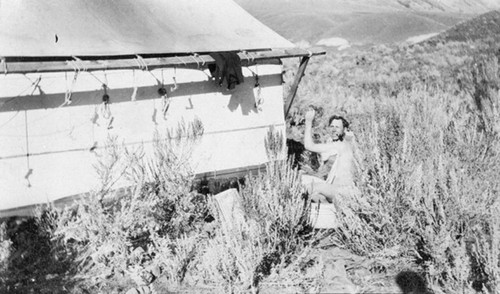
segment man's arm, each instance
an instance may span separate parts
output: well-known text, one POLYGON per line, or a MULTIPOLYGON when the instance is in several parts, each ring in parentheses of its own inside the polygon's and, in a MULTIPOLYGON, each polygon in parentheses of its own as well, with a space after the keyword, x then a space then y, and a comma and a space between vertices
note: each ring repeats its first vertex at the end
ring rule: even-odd
POLYGON ((329 148, 327 144, 315 144, 312 138, 312 122, 314 118, 315 112, 312 108, 306 112, 305 119, 305 127, 304 142, 304 146, 307 150, 318 153, 322 153, 327 152, 329 148))

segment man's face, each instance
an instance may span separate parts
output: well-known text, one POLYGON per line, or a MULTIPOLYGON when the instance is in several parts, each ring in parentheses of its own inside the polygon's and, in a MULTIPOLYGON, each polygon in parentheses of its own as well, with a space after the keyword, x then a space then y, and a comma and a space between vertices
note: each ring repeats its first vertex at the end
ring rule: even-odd
POLYGON ((342 139, 344 135, 344 129, 343 125, 342 120, 339 120, 335 119, 331 122, 330 127, 333 141, 337 141, 342 139))

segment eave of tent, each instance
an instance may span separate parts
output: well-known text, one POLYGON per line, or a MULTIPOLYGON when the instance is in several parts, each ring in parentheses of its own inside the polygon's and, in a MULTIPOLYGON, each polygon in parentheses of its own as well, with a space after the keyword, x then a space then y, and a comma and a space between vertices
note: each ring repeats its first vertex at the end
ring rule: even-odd
POLYGON ((100 0, 0 0, 0 57, 31 57, 112 56, 156 54, 174 54, 194 52, 209 52, 255 50, 274 48, 290 48, 294 45, 258 21, 231 0, 108 0, 104 1, 100 0))
MULTIPOLYGON (((113 70, 130 69, 151 70, 156 68, 177 67, 199 68, 208 64, 216 62, 209 54, 192 54, 190 55, 144 58, 140 56, 136 56, 132 58, 85 60, 75 57, 68 60, 38 61, 15 61, 1 60, 0 67, 0 73, 33 73, 71 71, 75 70, 80 71, 113 70)), ((261 61, 280 58, 307 57, 326 54, 322 48, 311 48, 308 50, 297 48, 291 48, 282 50, 271 50, 252 52, 237 52, 243 66, 251 65, 261 61)))

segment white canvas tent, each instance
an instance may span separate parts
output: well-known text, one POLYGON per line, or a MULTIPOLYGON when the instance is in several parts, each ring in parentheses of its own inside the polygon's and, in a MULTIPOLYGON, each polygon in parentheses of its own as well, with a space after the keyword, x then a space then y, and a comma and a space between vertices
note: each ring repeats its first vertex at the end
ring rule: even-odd
POLYGON ((89 192, 100 183, 93 166, 97 159, 95 151, 106 147, 108 135, 116 136, 126 147, 144 146, 146 151, 152 143, 155 132, 163 132, 183 120, 188 122, 198 119, 204 124, 204 135, 195 149, 191 162, 198 176, 229 175, 258 168, 268 161, 263 141, 269 128, 284 132, 284 114, 289 108, 310 56, 325 52, 301 50, 259 22, 230 0, 149 0, 72 0, 0 0, 0 217, 29 213, 34 205, 66 199, 89 192), (207 66, 214 63, 211 52, 236 52, 241 60, 245 82, 230 90, 217 86, 211 78, 207 66), (283 99, 281 58, 302 57, 299 69, 285 106, 283 99), (164 88, 170 104, 168 111, 164 112, 165 97, 159 94, 159 88, 164 88), (103 95, 109 95, 108 103, 103 102, 103 95), (259 78, 259 87, 255 87, 257 74, 259 78))

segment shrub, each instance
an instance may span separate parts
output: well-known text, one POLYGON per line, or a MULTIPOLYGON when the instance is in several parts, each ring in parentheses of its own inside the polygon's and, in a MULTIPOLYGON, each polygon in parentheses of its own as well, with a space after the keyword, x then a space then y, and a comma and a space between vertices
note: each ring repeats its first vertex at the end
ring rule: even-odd
MULTIPOLYGON (((374 261, 371 271, 396 274, 398 270, 411 268, 423 273, 437 292, 455 293, 467 289, 495 293, 498 289, 498 277, 494 273, 500 261, 499 246, 496 240, 500 231, 493 213, 499 208, 498 197, 499 185, 496 179, 500 173, 498 123, 498 79, 499 75, 496 46, 479 41, 472 43, 449 43, 436 47, 428 46, 392 48, 388 50, 337 55, 330 56, 317 63, 312 59, 310 71, 315 73, 313 78, 306 75, 299 91, 294 117, 288 121, 296 140, 301 142, 301 115, 311 103, 329 113, 343 114, 349 119, 356 135, 358 164, 358 186, 362 190, 364 199, 350 199, 340 203, 340 228, 333 232, 335 243, 374 261), (393 60, 398 65, 397 70, 389 70, 393 60), (358 63, 360 54, 370 63, 358 63)), ((328 135, 317 129, 321 141, 328 135)))

